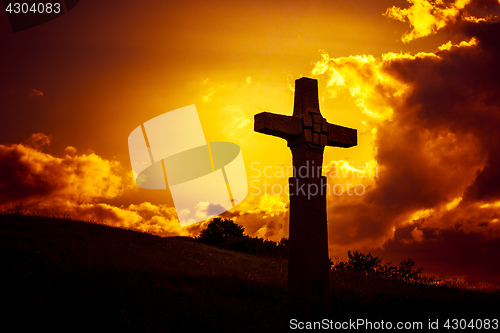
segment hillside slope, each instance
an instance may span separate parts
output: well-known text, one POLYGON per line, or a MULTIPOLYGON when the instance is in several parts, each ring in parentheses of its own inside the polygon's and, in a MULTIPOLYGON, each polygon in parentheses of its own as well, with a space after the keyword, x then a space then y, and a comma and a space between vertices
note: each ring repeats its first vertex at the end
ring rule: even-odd
MULTIPOLYGON (((284 331, 288 325, 286 294, 286 260, 262 258, 199 244, 188 238, 176 237, 165 238, 94 224, 69 220, 15 215, 0 215, 0 258, 3 266, 0 275, 2 300, 10 308, 1 315, 0 331, 26 331, 46 327, 53 330, 134 331, 190 331, 196 329, 216 328, 221 331, 284 331)), ((445 318, 492 318, 498 314, 500 295, 425 286, 418 286, 341 272, 332 272, 332 319, 341 320, 364 318, 375 320, 420 320, 426 323, 428 319, 445 318)))

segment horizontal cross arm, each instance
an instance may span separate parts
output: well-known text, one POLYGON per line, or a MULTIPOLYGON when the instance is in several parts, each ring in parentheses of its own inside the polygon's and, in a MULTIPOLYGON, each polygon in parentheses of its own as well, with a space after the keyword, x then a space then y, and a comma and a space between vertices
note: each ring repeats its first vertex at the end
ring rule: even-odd
POLYGON ((333 124, 328 123, 328 136, 327 145, 329 146, 342 147, 346 148, 358 145, 357 144, 357 130, 333 124))
POLYGON ((254 116, 254 131, 283 138, 287 140, 293 139, 294 137, 302 135, 302 122, 301 118, 290 116, 275 114, 267 112, 262 112, 254 116))

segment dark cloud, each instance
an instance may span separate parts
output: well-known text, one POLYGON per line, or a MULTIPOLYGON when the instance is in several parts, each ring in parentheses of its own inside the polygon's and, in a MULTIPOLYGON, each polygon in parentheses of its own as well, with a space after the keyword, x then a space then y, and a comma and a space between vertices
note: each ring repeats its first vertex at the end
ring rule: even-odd
POLYGON ((395 238, 386 243, 383 249, 376 250, 372 253, 396 264, 411 257, 418 267, 424 267, 424 274, 429 274, 437 277, 442 274, 445 278, 456 277, 462 277, 468 281, 493 283, 500 286, 500 267, 497 263, 500 250, 500 239, 487 240, 481 233, 467 233, 462 230, 459 224, 453 229, 422 228, 423 236, 421 241, 414 240, 411 234, 414 226, 410 226, 396 230, 395 238))
POLYGON ((477 172, 477 176, 473 183, 467 188, 464 196, 464 200, 469 201, 479 200, 488 202, 500 199, 500 146, 499 142, 495 142, 490 145, 488 153, 488 159, 483 169, 477 172))
MULTIPOLYGON (((426 156, 435 153, 437 148, 425 143, 434 139, 432 135, 426 137, 421 134, 430 131, 434 137, 444 133, 450 133, 458 138, 463 138, 470 134, 474 141, 464 142, 458 139, 458 159, 452 158, 456 162, 453 172, 459 173, 463 167, 469 164, 465 155, 459 158, 460 150, 474 157, 482 154, 486 154, 486 162, 482 168, 478 169, 476 178, 467 190, 466 196, 467 200, 495 200, 500 198, 500 160, 499 155, 500 129, 500 68, 498 61, 500 54, 500 23, 468 23, 462 26, 467 36, 477 38, 477 46, 471 47, 455 48, 438 52, 439 59, 431 58, 427 59, 395 61, 387 65, 387 70, 411 86, 411 92, 405 101, 404 107, 396 109, 394 121, 386 126, 378 142, 379 152, 377 158, 380 163, 389 166, 387 184, 407 183, 418 179, 417 175, 430 171, 436 172, 416 161, 417 158, 428 164, 426 156), (388 140, 400 140, 407 143, 407 148, 388 142, 388 140), (406 127, 410 127, 398 138, 394 138, 394 132, 406 127), (405 170, 406 174, 400 179, 394 178, 398 170, 405 170), (412 170, 417 165, 419 172, 412 170), (395 157, 393 165, 391 155, 395 157)), ((428 193, 417 190, 423 186, 414 186, 413 197, 426 206, 432 206, 432 201, 426 204, 424 200, 418 200, 420 195, 429 200, 447 188, 438 188, 428 193)), ((442 158, 453 155, 455 150, 451 146, 451 151, 438 152, 442 158)), ((438 178, 436 173, 435 179, 422 179, 422 184, 436 183, 438 178)), ((444 167, 449 167, 449 163, 444 163, 444 167)))
POLYGON ((63 215, 78 219, 148 232, 164 236, 171 235, 185 235, 196 234, 196 229, 182 229, 177 220, 175 208, 145 202, 138 205, 118 206, 106 203, 134 187, 131 173, 124 170, 118 162, 104 159, 94 153, 78 154, 75 148, 67 147, 63 156, 56 156, 40 151, 50 145, 50 138, 40 133, 35 133, 24 144, 0 145, 0 209, 9 209, 14 203, 21 202, 24 210, 55 216, 63 215))
POLYGON ((386 210, 376 205, 365 203, 345 202, 347 203, 330 205, 327 210, 329 226, 329 242, 337 248, 349 249, 353 246, 368 248, 373 246, 377 246, 380 240, 385 240, 389 236, 388 232, 391 228, 390 226, 394 217, 394 211, 386 210))
MULTIPOLYGON (((5 146, 0 146, 0 204, 11 203, 28 199, 42 197, 48 195, 56 190, 58 184, 50 178, 45 176, 45 173, 37 172, 33 172, 32 166, 22 159, 24 156, 23 151, 14 147, 9 148, 5 146)), ((45 171, 50 174, 50 171, 46 169, 45 171)))
POLYGON ((429 271, 451 275, 461 275, 472 279, 499 283, 500 270, 492 263, 498 262, 500 254, 499 203, 500 193, 500 24, 497 18, 479 14, 499 12, 499 1, 474 1, 463 9, 458 17, 447 21, 446 30, 453 33, 454 42, 442 46, 435 53, 407 54, 388 54, 380 60, 354 56, 331 59, 327 57, 316 69, 321 73, 331 73, 331 80, 339 86, 351 88, 351 95, 368 110, 382 116, 383 120, 376 120, 375 155, 379 168, 375 183, 363 196, 350 198, 344 195, 329 202, 328 213, 331 250, 337 255, 350 249, 368 251, 376 249, 382 257, 397 260, 411 258, 429 271), (392 97, 374 95, 379 91, 391 92, 392 97), (384 107, 392 108, 392 116, 384 116, 384 107), (394 83, 391 79, 401 84, 404 88, 394 83), (352 94, 353 87, 359 90, 352 94), (428 215, 424 220, 419 215, 428 215))
POLYGON ((16 201, 35 201, 39 199, 49 197, 86 203, 101 198, 111 198, 123 192, 127 187, 131 186, 129 177, 123 177, 123 170, 118 162, 108 161, 92 153, 88 154, 66 155, 59 157, 43 152, 39 149, 46 147, 50 144, 50 138, 40 133, 34 133, 26 144, 0 145, 0 198, 0 204, 6 204, 16 201))
POLYGON ((394 208, 401 212, 422 209, 435 209, 457 197, 462 197, 462 203, 455 209, 471 215, 448 214, 441 219, 434 219, 435 228, 423 228, 423 242, 403 242, 402 239, 413 239, 407 235, 415 226, 397 230, 394 238, 388 242, 380 253, 391 258, 398 257, 401 261, 405 256, 414 259, 431 272, 457 276, 464 275, 466 279, 499 283, 500 269, 493 263, 498 261, 500 253, 500 239, 486 240, 484 235, 492 232, 488 219, 483 220, 479 210, 480 202, 493 202, 500 199, 500 72, 500 23, 468 23, 461 26, 465 35, 476 38, 477 46, 446 49, 436 53, 439 58, 432 57, 417 59, 395 60, 386 65, 387 71, 410 86, 410 91, 402 106, 395 109, 394 117, 381 126, 376 144, 378 148, 377 161, 382 167, 376 190, 369 194, 372 201, 388 209, 394 208), (449 227, 462 225, 464 218, 469 226, 455 229, 449 227), (472 204, 466 210, 460 208, 467 203, 472 204), (465 229, 475 230, 467 233, 465 229))

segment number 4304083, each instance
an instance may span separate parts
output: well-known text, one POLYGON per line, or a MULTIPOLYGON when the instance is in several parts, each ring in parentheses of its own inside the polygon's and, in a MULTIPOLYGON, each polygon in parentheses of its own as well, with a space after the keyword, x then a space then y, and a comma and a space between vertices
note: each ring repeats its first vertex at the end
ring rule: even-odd
POLYGON ((9 3, 6 8, 6 12, 11 13, 18 14, 22 13, 25 14, 30 13, 49 14, 53 14, 51 13, 57 14, 61 13, 61 3, 45 3, 41 2, 39 3, 35 3, 31 4, 25 3, 9 3))
POLYGON ((470 320, 462 319, 448 319, 443 326, 444 328, 449 329, 455 329, 453 330, 459 329, 463 330, 465 329, 469 329, 490 330, 488 329, 497 330, 499 327, 499 319, 478 319, 474 320, 474 319, 470 320))

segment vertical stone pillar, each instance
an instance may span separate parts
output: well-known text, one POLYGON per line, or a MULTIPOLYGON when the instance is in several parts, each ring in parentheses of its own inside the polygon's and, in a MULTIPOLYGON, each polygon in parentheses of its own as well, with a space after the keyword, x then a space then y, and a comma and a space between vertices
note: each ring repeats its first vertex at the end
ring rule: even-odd
POLYGON ((330 306, 329 291, 329 273, 328 238, 326 204, 327 184, 327 178, 321 175, 323 148, 313 147, 306 143, 291 147, 293 156, 294 177, 289 178, 290 198, 289 243, 289 259, 288 286, 292 316, 305 319, 314 318, 327 318, 330 306))

